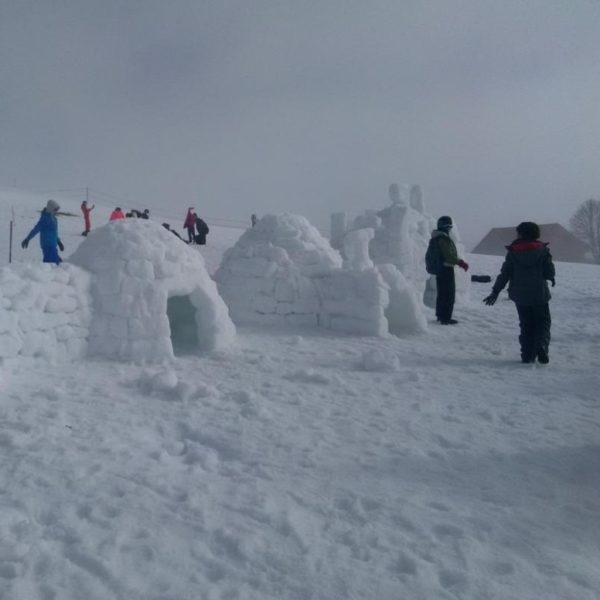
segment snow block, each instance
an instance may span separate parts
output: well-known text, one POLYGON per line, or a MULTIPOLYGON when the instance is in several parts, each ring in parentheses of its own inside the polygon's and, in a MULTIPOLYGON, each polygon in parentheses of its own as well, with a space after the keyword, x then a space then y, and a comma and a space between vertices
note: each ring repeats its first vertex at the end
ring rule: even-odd
POLYGON ((0 359, 12 359, 22 357, 44 358, 53 363, 67 362, 84 357, 87 352, 91 315, 91 278, 85 270, 63 262, 59 266, 47 264, 15 264, 0 268, 0 359))

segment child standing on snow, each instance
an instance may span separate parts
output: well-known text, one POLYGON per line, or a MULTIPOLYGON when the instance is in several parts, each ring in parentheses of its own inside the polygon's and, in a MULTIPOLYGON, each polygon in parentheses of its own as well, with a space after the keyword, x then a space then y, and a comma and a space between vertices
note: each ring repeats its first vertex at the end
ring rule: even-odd
POLYGON ((21 245, 23 249, 27 249, 29 241, 35 237, 39 232, 40 238, 40 243, 43 255, 43 262, 48 263, 53 263, 58 265, 62 260, 59 255, 57 248, 64 252, 64 246, 58 236, 58 227, 56 215, 60 209, 60 207, 57 202, 51 199, 47 203, 46 207, 41 211, 41 215, 39 221, 24 240, 21 245))
POLYGON ((522 222, 516 229, 518 238, 507 247, 508 251, 500 272, 493 287, 492 293, 482 301, 489 306, 495 304, 499 294, 508 282, 509 298, 515 302, 519 317, 520 333, 521 359, 523 363, 533 363, 536 359, 541 363, 546 364, 550 361, 548 353, 550 340, 551 315, 549 309, 549 301, 551 297, 547 282, 555 286, 555 270, 547 243, 541 242, 539 226, 533 222, 522 222))
POLYGON ((188 243, 194 243, 195 235, 196 215, 195 215, 193 207, 189 207, 184 223, 183 227, 187 230, 188 236, 188 243))
POLYGON ((91 226, 90 215, 91 211, 95 208, 95 205, 88 207, 87 201, 84 200, 81 205, 81 209, 83 214, 84 220, 85 229, 82 235, 87 236, 91 230, 91 226))
POLYGON ((437 228, 431 233, 432 243, 437 244, 441 257, 441 264, 439 272, 436 275, 437 296, 436 301, 436 316, 438 321, 444 325, 455 325, 457 322, 452 316, 455 300, 455 278, 454 267, 457 265, 467 272, 469 266, 466 262, 458 257, 456 246, 450 236, 450 232, 453 226, 453 222, 450 216, 441 216, 437 222, 437 228))
POLYGON ((195 214, 195 224, 198 232, 195 238, 196 243, 199 245, 206 245, 206 237, 210 230, 206 222, 195 214))

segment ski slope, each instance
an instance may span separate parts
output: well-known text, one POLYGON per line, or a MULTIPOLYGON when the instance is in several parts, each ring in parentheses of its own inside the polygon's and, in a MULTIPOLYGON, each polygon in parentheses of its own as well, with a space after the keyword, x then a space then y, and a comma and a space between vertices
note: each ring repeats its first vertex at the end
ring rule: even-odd
MULTIPOLYGON (((600 596, 600 430, 598 390, 600 382, 600 267, 559 263, 551 307, 553 324, 549 366, 519 363, 517 313, 504 294, 494 308, 480 303, 491 286, 474 284, 471 305, 457 310, 457 327, 430 325, 428 335, 387 339, 333 335, 322 331, 240 328, 234 350, 199 357, 181 356, 174 363, 150 368, 98 360, 55 366, 39 361, 0 364, 0 600, 221 600, 438 599, 483 600, 597 600, 600 596)), ((16 202, 18 243, 34 223, 40 198, 0 191, 1 247, 7 247, 7 206, 16 202)), ((211 227, 207 248, 200 249, 213 273, 225 248, 233 244, 241 231, 211 227)), ((81 240, 82 219, 63 217, 59 224, 68 257, 81 240)), ((470 256, 471 272, 495 275, 501 262, 496 257, 470 256)), ((39 249, 33 241, 27 251, 15 250, 16 261, 39 261, 39 249)), ((107 219, 111 207, 97 207, 91 225, 107 219)), ((184 215, 161 215, 175 227, 184 215)))

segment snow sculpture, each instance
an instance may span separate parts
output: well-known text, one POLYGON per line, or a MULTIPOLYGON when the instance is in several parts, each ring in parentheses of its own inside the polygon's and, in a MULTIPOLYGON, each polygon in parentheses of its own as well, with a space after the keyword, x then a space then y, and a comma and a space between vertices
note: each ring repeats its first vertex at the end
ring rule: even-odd
POLYGON ((333 213, 331 217, 330 242, 332 247, 339 250, 343 244, 343 239, 347 229, 347 223, 346 221, 347 217, 346 213, 333 213))
MULTIPOLYGON (((368 245, 373 233, 370 229, 356 231, 344 238, 346 259, 342 265, 342 258, 303 216, 287 215, 266 215, 254 228, 245 232, 234 247, 225 253, 221 266, 215 276, 219 290, 229 307, 232 318, 238 324, 262 324, 322 327, 338 331, 363 335, 387 335, 390 328, 386 314, 390 310, 391 296, 401 292, 396 283, 388 284, 369 258, 368 245)), ((399 321, 395 334, 418 330, 422 325, 416 317, 410 327, 399 321)))
POLYGON ((0 269, 0 359, 10 359, 19 357, 41 357, 53 362, 71 361, 86 355, 91 311, 90 278, 88 273, 72 265, 62 263, 59 267, 48 264, 14 264, 0 269))
MULTIPOLYGON (((413 288, 413 297, 422 298, 426 305, 435 304, 435 283, 426 272, 424 260, 430 237, 436 223, 435 219, 426 213, 421 188, 417 185, 401 187, 394 183, 389 186, 389 197, 392 204, 376 213, 369 210, 355 218, 351 229, 342 234, 338 225, 336 229, 336 247, 344 248, 344 235, 350 235, 353 230, 371 228, 375 231, 369 246, 369 257, 376 266, 393 265, 399 270, 403 277, 402 283, 398 283, 403 290, 413 288)), ((470 282, 470 278, 461 271, 456 273, 457 289, 457 298, 458 302, 467 300, 470 282)), ((456 226, 451 233, 460 255, 464 252, 456 226)), ((343 213, 337 213, 336 222, 340 223, 347 220, 343 213)), ((422 322, 422 314, 417 321, 422 322)), ((418 306, 423 305, 419 299, 418 306)))
POLYGON ((374 235, 373 229, 361 229, 350 232, 344 237, 344 257, 343 266, 348 269, 363 270, 367 268, 373 268, 374 265, 369 256, 369 243, 372 239, 374 235))
POLYGON ((229 317, 227 309, 206 269, 201 255, 164 228, 149 220, 132 219, 112 222, 92 232, 70 258, 71 262, 92 272, 93 317, 90 330, 89 347, 90 354, 134 362, 155 362, 173 358, 174 351, 191 352, 226 348, 235 338, 235 328, 229 317))

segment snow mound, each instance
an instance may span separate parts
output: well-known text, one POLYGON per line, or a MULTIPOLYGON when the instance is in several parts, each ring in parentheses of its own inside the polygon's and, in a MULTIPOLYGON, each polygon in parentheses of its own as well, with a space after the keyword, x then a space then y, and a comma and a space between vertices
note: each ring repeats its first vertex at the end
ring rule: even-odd
POLYGON ((21 357, 41 357, 53 362, 64 362, 83 357, 86 353, 91 311, 90 280, 89 274, 73 265, 63 264, 59 267, 48 264, 14 264, 0 269, 0 360, 21 357))
POLYGON ((228 314, 227 309, 206 269, 202 256, 171 233, 151 220, 132 220, 110 223, 93 231, 71 256, 69 261, 92 272, 93 317, 90 330, 89 346, 90 354, 134 362, 157 362, 173 358, 175 353, 220 350, 230 346, 235 336, 235 328, 228 314))
POLYGON ((215 276, 221 294, 229 307, 232 318, 237 324, 316 325, 319 308, 319 299, 311 277, 342 265, 341 256, 331 248, 326 239, 303 216, 285 214, 281 215, 268 215, 259 220, 255 227, 245 232, 234 246, 227 251, 215 276))
POLYGON ((425 319, 420 315, 420 306, 416 300, 406 299, 406 284, 401 278, 385 277, 369 258, 368 246, 373 234, 367 230, 353 232, 345 238, 346 261, 304 217, 293 215, 268 215, 259 221, 255 227, 245 233, 234 247, 227 251, 220 267, 215 276, 219 290, 229 307, 233 320, 239 324, 322 327, 350 334, 384 336, 391 332, 387 314, 394 315, 400 310, 404 311, 402 318, 396 318, 393 333, 399 334, 423 331, 426 327, 425 319))

